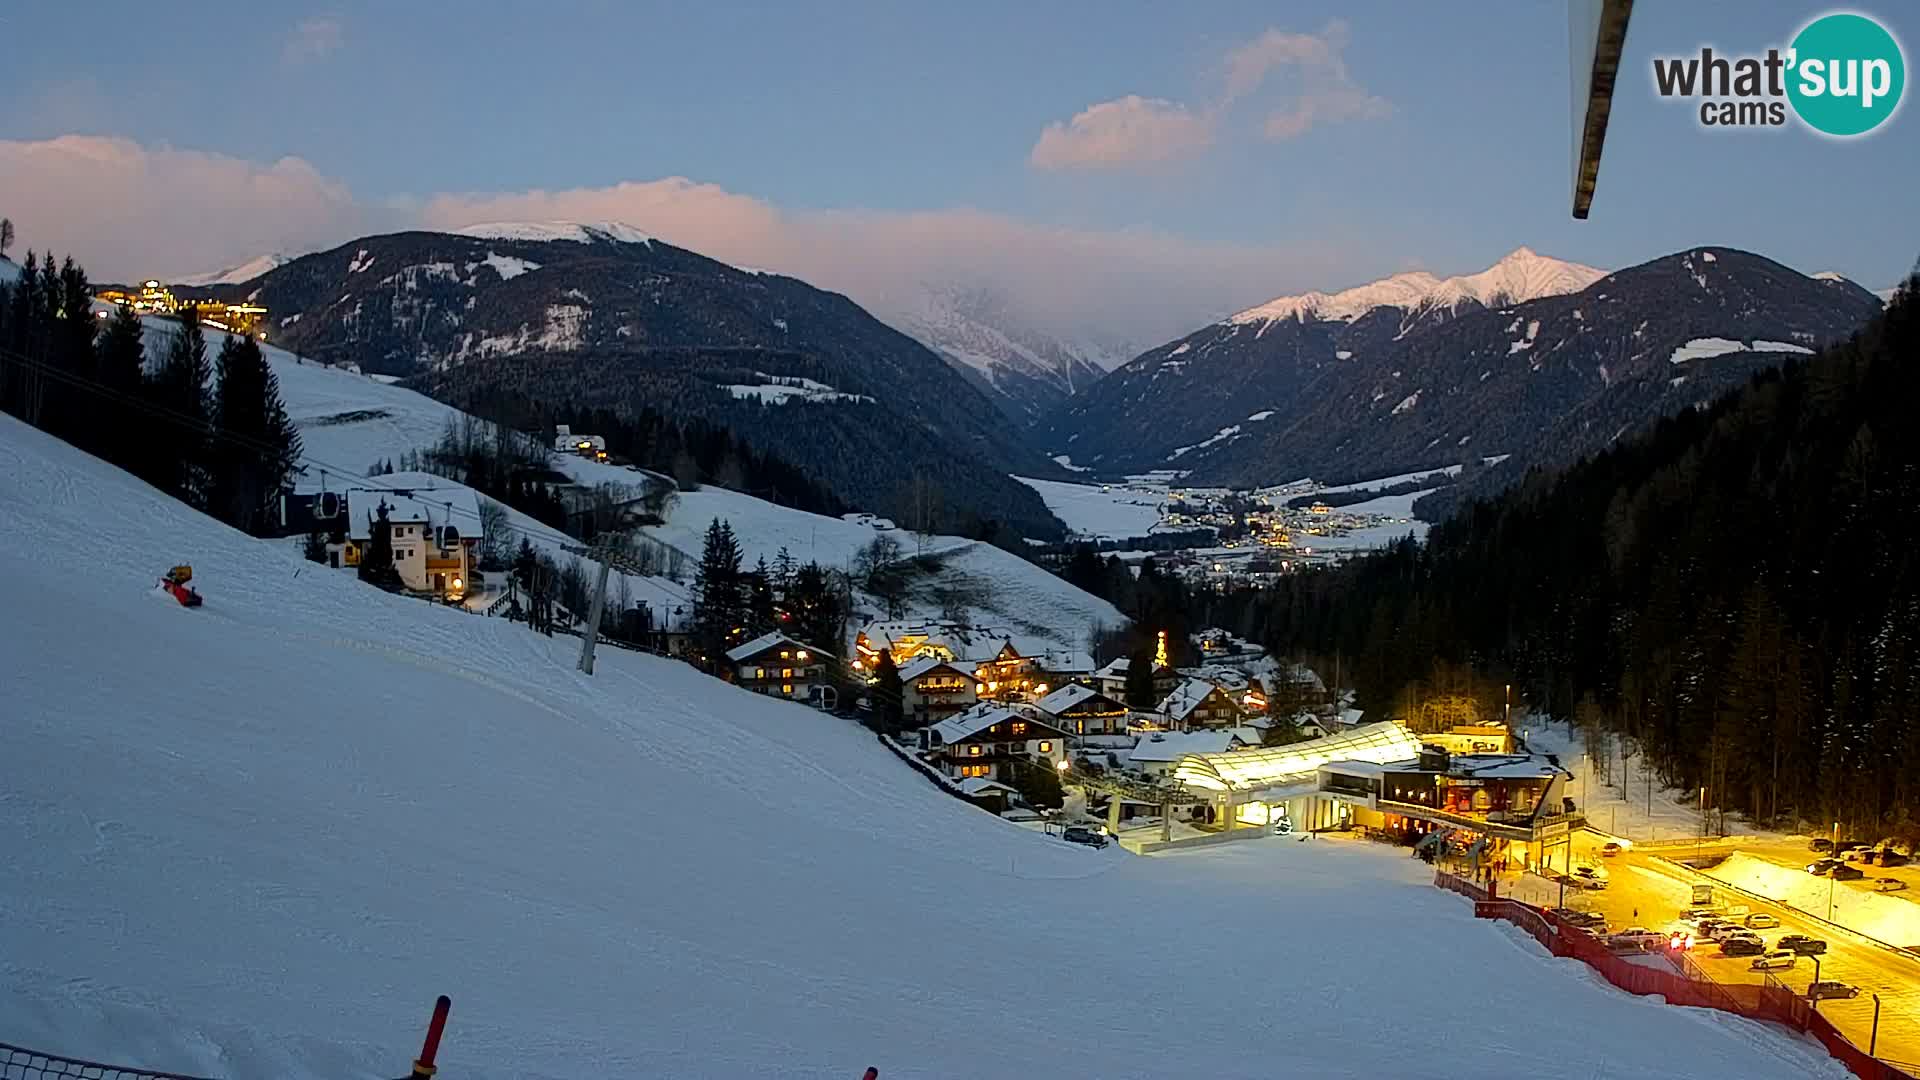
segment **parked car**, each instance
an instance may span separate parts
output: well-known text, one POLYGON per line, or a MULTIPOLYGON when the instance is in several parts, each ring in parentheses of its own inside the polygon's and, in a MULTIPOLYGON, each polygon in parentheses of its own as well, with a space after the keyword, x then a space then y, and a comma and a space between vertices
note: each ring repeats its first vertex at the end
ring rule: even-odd
POLYGON ((1761 956, 1767 951, 1763 942, 1758 939, 1749 937, 1732 937, 1721 942, 1720 947, 1723 956, 1761 956))
POLYGON ((1718 921, 1703 930, 1704 935, 1716 941, 1721 941, 1734 936, 1745 936, 1751 933, 1737 923, 1726 921, 1718 921))
POLYGON ((1834 845, 1830 839, 1823 837, 1814 837, 1809 844, 1809 850, 1816 852, 1832 852, 1834 845))
POLYGON ((1904 890, 1909 886, 1904 880, 1890 877, 1879 877, 1874 880, 1873 888, 1879 892, 1888 892, 1904 890))
POLYGON ((1834 980, 1822 980, 1809 984, 1807 996, 1810 1000, 1819 1000, 1833 998, 1853 998, 1858 996, 1859 988, 1834 980))
POLYGON ((1798 955, 1789 950, 1775 949, 1756 956, 1750 965, 1750 970, 1782 970, 1796 967, 1798 955))
POLYGON ((1817 860, 1806 865, 1805 872, 1817 876, 1825 876, 1831 873, 1835 867, 1842 865, 1839 861, 1830 858, 1817 860))
POLYGON ((1599 854, 1603 857, 1611 858, 1619 855, 1623 849, 1622 845, 1617 842, 1609 841, 1603 845, 1599 850, 1599 854))
POLYGON ((1866 843, 1857 843, 1844 846, 1835 852, 1835 856, 1845 861, 1860 861, 1874 850, 1873 845, 1866 843))
POLYGON ((1770 914, 1761 913, 1747 915, 1743 921, 1745 926, 1750 929, 1766 929, 1777 928, 1780 924, 1778 919, 1770 914))
POLYGON ((1857 880, 1865 877, 1864 872, 1854 865, 1841 864, 1833 867, 1830 873, 1835 880, 1857 880))
POLYGON ((1604 916, 1597 912, 1580 910, 1565 907, 1553 909, 1552 913, 1570 924, 1585 927, 1605 923, 1604 916))
POLYGON ((1607 872, 1603 869, 1592 866, 1582 865, 1574 868, 1569 882, 1579 887, 1594 890, 1606 889, 1609 883, 1607 872))
POLYGON ((1614 934, 1607 939, 1608 947, 1623 951, 1651 951, 1666 947, 1668 940, 1668 935, 1655 933, 1644 928, 1633 928, 1626 931, 1614 934))
POLYGON ((1110 843, 1110 839, 1103 833, 1084 825, 1073 825, 1064 829, 1061 835, 1063 840, 1071 843, 1082 844, 1097 849, 1102 849, 1110 843))
POLYGON ((1707 919, 1723 917, 1725 913, 1723 908, 1708 906, 1688 908, 1681 913, 1681 919, 1695 925, 1707 919))
POLYGON ((1906 865, 1911 861, 1911 857, 1887 848, 1879 853, 1878 865, 1889 867, 1906 865))
POLYGON ((1792 951, 1799 955, 1806 956, 1824 954, 1827 950, 1827 941, 1800 934, 1791 934, 1780 937, 1776 943, 1777 948, 1792 951))

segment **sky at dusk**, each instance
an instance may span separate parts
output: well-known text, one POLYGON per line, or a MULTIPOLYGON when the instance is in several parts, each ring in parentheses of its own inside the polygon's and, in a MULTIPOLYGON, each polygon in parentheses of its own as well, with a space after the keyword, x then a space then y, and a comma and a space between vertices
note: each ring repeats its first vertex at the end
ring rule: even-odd
MULTIPOLYGON (((1568 16, 1562 4, 1216 3, 729 4, 556 3, 369 4, 198 3, 158 18, 151 7, 104 0, 80 18, 56 5, 7 5, 0 17, 0 212, 17 222, 19 246, 74 252, 101 281, 215 270, 263 253, 323 250, 370 232, 524 219, 617 220, 729 262, 790 272, 882 308, 918 282, 994 284, 1056 333, 1100 328, 1149 344, 1281 293, 1343 287, 1405 269, 1474 272, 1519 246, 1597 266, 1622 267, 1701 243, 1748 248, 1807 272, 1836 269, 1877 290, 1903 277, 1920 253, 1920 121, 1910 106, 1868 139, 1829 141, 1800 129, 1708 133, 1687 105, 1658 100, 1649 73, 1651 56, 1780 46, 1825 6, 1771 2, 1642 4, 1635 12, 1592 220, 1571 219, 1568 16)), ((1881 2, 1853 8, 1880 18, 1914 54, 1920 9, 1881 2)))

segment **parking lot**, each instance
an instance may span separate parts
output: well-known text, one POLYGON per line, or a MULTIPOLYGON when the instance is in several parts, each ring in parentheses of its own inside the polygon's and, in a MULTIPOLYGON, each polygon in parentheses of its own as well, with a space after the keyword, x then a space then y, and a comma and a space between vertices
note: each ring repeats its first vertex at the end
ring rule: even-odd
MULTIPOLYGON (((1819 958, 1818 977, 1859 987, 1860 995, 1854 999, 1821 1001, 1818 1008, 1864 1050, 1873 1039, 1874 994, 1880 995, 1877 1055, 1898 1062, 1920 1063, 1920 958, 1868 943, 1850 933, 1830 927, 1785 905, 1752 899, 1718 886, 1715 901, 1722 907, 1772 914, 1781 926, 1758 932, 1770 948, 1783 935, 1797 933, 1827 941, 1829 950, 1819 958)), ((1710 880, 1649 855, 1630 851, 1603 860, 1597 850, 1604 839, 1581 833, 1575 842, 1574 861, 1604 866, 1609 874, 1608 887, 1601 890, 1565 889, 1566 906, 1601 913, 1615 932, 1637 926, 1661 932, 1683 927, 1679 915, 1691 905, 1691 886, 1710 880)), ((1763 973, 1751 969, 1752 957, 1724 957, 1716 943, 1698 942, 1691 958, 1715 980, 1730 984, 1763 982, 1763 973)), ((1548 907, 1560 906, 1561 887, 1537 875, 1508 875, 1502 882, 1502 893, 1548 907)), ((1771 974, 1802 994, 1817 975, 1813 957, 1801 957, 1793 968, 1771 974)))

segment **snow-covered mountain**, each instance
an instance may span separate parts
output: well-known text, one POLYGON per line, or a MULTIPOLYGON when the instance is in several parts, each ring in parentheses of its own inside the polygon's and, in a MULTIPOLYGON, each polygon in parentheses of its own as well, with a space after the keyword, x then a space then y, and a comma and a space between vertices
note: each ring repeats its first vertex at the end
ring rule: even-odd
POLYGON ((1191 470, 1195 482, 1257 486, 1305 475, 1335 479, 1409 472, 1507 455, 1499 475, 1520 476, 1528 466, 1596 449, 1643 422, 1712 397, 1765 365, 1845 336, 1881 307, 1874 295, 1838 275, 1812 278, 1754 254, 1727 248, 1697 248, 1613 273, 1543 257, 1523 248, 1484 272, 1444 279, 1421 273, 1403 274, 1351 290, 1284 297, 1236 315, 1141 355, 1068 404, 1036 436, 1042 449, 1108 476, 1166 468, 1191 470))
POLYGON ((820 483, 859 508, 904 519, 911 476, 940 485, 953 520, 996 520, 1035 538, 1058 536, 1060 528, 1033 492, 1007 475, 1058 475, 1058 467, 1025 445, 994 400, 917 341, 880 321, 846 297, 781 274, 742 270, 617 223, 507 222, 472 226, 450 233, 418 231, 371 236, 293 260, 245 283, 209 287, 217 299, 253 298, 270 310, 275 341, 297 352, 356 362, 367 372, 419 378, 424 389, 446 400, 496 402, 522 395, 549 402, 586 402, 630 415, 645 409, 704 420, 735 431, 754 446, 813 472, 820 483), (827 387, 832 396, 773 395, 755 386, 827 387))
POLYGON ((1089 340, 1067 340, 1032 327, 1003 293, 990 287, 926 285, 906 292, 902 300, 876 308, 882 319, 926 345, 988 393, 1009 415, 1025 423, 1033 422, 1067 398, 1087 390, 1111 369, 1138 352, 1138 343, 1089 340))
POLYGON ((292 261, 298 256, 282 253, 262 254, 225 270, 176 277, 171 283, 176 286, 201 287, 223 284, 236 284, 250 281, 292 261))
POLYGON ((1480 273, 1440 279, 1425 271, 1407 272, 1331 294, 1314 291, 1294 296, 1284 296, 1239 313, 1226 320, 1229 325, 1260 324, 1286 319, 1352 322, 1379 308, 1395 308, 1412 314, 1438 310, 1452 314, 1466 306, 1494 307, 1580 291, 1606 274, 1604 270, 1540 255, 1523 245, 1480 273))

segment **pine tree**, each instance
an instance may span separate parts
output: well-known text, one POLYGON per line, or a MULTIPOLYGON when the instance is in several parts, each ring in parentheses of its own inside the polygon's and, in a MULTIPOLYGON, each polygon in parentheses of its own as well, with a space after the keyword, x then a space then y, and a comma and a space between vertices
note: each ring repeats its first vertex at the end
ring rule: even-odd
POLYGON ((108 459, 151 482, 158 479, 150 449, 157 432, 153 417, 137 403, 143 392, 145 358, 142 322, 129 305, 119 305, 97 342, 97 373, 105 392, 97 410, 104 430, 104 454, 108 459))
POLYGON ((161 412, 160 437, 155 442, 155 452, 163 464, 162 487, 181 500, 202 509, 208 505, 210 470, 210 412, 208 386, 211 371, 196 309, 190 305, 181 312, 181 328, 173 333, 165 358, 150 387, 149 398, 161 412))
POLYGON ((357 573, 361 580, 390 592, 398 592, 404 585, 394 564, 388 506, 383 498, 370 525, 370 537, 360 556, 357 573))
POLYGON ((314 530, 306 535, 303 545, 303 556, 308 561, 325 565, 328 561, 328 556, 326 548, 326 539, 323 533, 314 530))
POLYGON ((772 583, 780 599, 784 602, 793 586, 798 564, 787 548, 783 546, 778 550, 773 566, 773 578, 772 583))
POLYGON ((807 644, 839 655, 845 647, 845 606, 828 573, 817 563, 810 562, 796 570, 786 596, 786 608, 791 616, 792 635, 807 644))
POLYGON ((273 519, 276 503, 297 463, 302 441, 287 416, 278 391, 277 379, 254 338, 229 335, 222 344, 218 359, 218 377, 213 413, 216 436, 210 505, 215 514, 241 530, 257 534, 273 519))
POLYGON ((6 249, 10 247, 14 241, 15 235, 15 227, 9 218, 0 217, 0 257, 4 257, 6 249))
POLYGON ((890 651, 882 650, 874 670, 875 680, 869 688, 870 708, 868 724, 880 734, 895 735, 903 729, 903 703, 904 685, 890 651))
MULTIPOLYGON (((1057 769, 1049 763, 1041 763, 1023 759, 1015 759, 1010 766, 1010 783, 1032 807, 1039 809, 1056 809, 1063 805, 1064 794, 1057 769)), ((1113 797, 1120 797, 1116 792, 1113 797)))
POLYGON ((745 637, 756 637, 774 630, 777 624, 777 615, 771 573, 763 557, 757 561, 755 569, 744 576, 744 590, 746 598, 745 637))
POLYGON ((50 298, 49 363, 63 374, 47 383, 45 429, 89 453, 101 453, 106 434, 99 421, 97 392, 93 388, 99 375, 93 346, 97 320, 92 312, 92 294, 86 274, 69 256, 62 263, 50 298))
POLYGON ((692 635, 697 656, 710 671, 716 668, 724 651, 743 638, 746 607, 740 568, 741 553, 730 524, 715 517, 705 535, 702 556, 693 584, 694 608, 692 635))
POLYGON ((1130 709, 1151 710, 1158 704, 1154 688, 1154 669, 1155 647, 1153 639, 1143 638, 1130 655, 1124 686, 1125 702, 1130 709))

